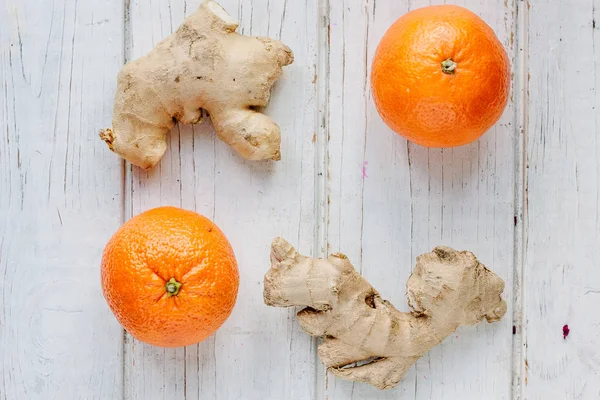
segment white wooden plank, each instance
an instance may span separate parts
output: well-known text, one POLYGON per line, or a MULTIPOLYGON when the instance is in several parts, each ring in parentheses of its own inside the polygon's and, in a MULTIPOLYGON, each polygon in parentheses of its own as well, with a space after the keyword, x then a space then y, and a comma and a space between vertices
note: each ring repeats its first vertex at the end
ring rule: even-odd
POLYGON ((123 9, 121 1, 87 2, 68 1, 46 2, 28 1, 5 1, 0 9, 0 185, 0 290, 2 312, 0 316, 0 399, 122 399, 122 331, 106 305, 100 290, 99 267, 102 249, 122 220, 122 164, 97 137, 98 130, 110 120, 116 74, 123 62, 123 9))
MULTIPOLYGON (((391 166, 395 163, 388 156, 396 154, 384 151, 372 159, 367 159, 367 148, 375 138, 368 136, 382 133, 381 129, 375 130, 373 124, 378 122, 372 118, 368 72, 375 29, 387 29, 388 21, 377 21, 378 26, 374 26, 374 8, 384 7, 386 17, 398 16, 406 12, 406 5, 398 2, 331 2, 330 13, 331 46, 330 55, 330 139, 329 143, 330 181, 328 244, 330 252, 340 251, 347 255, 356 267, 370 280, 373 285, 401 308, 404 301, 401 287, 395 299, 382 280, 373 279, 373 275, 369 273, 382 258, 364 258, 364 250, 369 251, 368 243, 375 247, 380 237, 391 230, 396 218, 389 213, 390 207, 403 207, 398 197, 407 199, 405 190, 392 190, 380 197, 381 202, 387 205, 383 210, 365 210, 365 199, 370 196, 366 192, 367 180, 376 179, 383 188, 388 177, 383 176, 377 177, 374 170, 379 162, 391 166), (365 216, 375 212, 387 213, 387 221, 374 231, 365 230, 365 216)), ((412 398, 412 392, 404 393, 407 387, 402 385, 401 389, 382 392, 362 384, 354 384, 337 379, 329 374, 327 381, 327 398, 335 399, 382 398, 412 398)), ((396 270, 399 260, 397 255, 379 268, 382 272, 396 270)), ((410 206, 407 202, 404 215, 410 215, 410 206)), ((410 240, 410 230, 407 235, 404 240, 407 244, 410 240)), ((399 180, 403 180, 402 173, 394 175, 399 180)), ((407 155, 404 149, 400 157, 407 155)), ((381 250, 386 243, 380 243, 381 250)))
MULTIPOLYGON (((311 398, 315 389, 313 369, 315 357, 311 339, 300 330, 293 310, 284 311, 265 307, 262 297, 262 278, 269 266, 269 249, 271 241, 277 234, 291 239, 301 248, 312 250, 314 229, 315 146, 313 142, 316 118, 315 89, 314 83, 316 58, 316 6, 311 2, 261 0, 242 3, 238 15, 245 34, 270 36, 281 40, 292 48, 295 54, 295 63, 286 69, 283 78, 276 86, 267 113, 275 118, 282 130, 282 162, 273 164, 244 162, 226 146, 218 143, 216 169, 221 178, 217 180, 215 194, 216 202, 215 219, 228 233, 240 262, 241 283, 238 304, 222 335, 216 335, 220 345, 217 351, 217 384, 222 398, 275 399, 311 398), (228 384, 232 381, 239 382, 235 387, 228 384), (227 361, 219 366, 219 360, 227 361)), ((223 3, 231 10, 233 1, 223 3)))
MULTIPOLYGON (((406 310, 405 285, 417 255, 431 250, 435 245, 444 244, 473 251, 508 284, 504 295, 510 305, 512 299, 514 192, 514 120, 512 102, 498 125, 478 142, 461 148, 442 150, 429 150, 407 142, 390 131, 379 118, 370 97, 368 77, 371 60, 379 40, 394 21, 410 9, 430 5, 429 1, 400 2, 380 0, 363 2, 331 2, 331 111, 329 152, 330 160, 330 222, 328 227, 330 250, 344 252, 380 292, 402 310, 406 310)), ((329 376, 327 394, 330 399, 410 398, 421 399, 506 399, 510 397, 512 321, 510 311, 501 323, 462 329, 424 357, 396 389, 383 393, 365 385, 348 383, 329 376)), ((469 0, 456 2, 479 14, 493 27, 511 54, 514 3, 501 1, 482 2, 469 0)))
MULTIPOLYGON (((296 323, 293 310, 268 309, 262 301, 262 277, 269 267, 269 245, 274 236, 283 235, 309 253, 313 248, 315 193, 315 159, 316 89, 314 83, 317 52, 316 5, 287 1, 228 1, 220 2, 232 15, 239 18, 241 33, 279 38, 292 48, 296 57, 295 63, 285 69, 283 77, 275 87, 270 105, 266 110, 282 128, 282 161, 277 163, 245 162, 225 144, 215 139, 209 121, 194 127, 178 127, 171 133, 168 153, 154 170, 148 172, 132 169, 132 214, 163 204, 180 205, 209 216, 225 231, 232 244, 239 262, 241 281, 237 305, 231 317, 217 334, 197 346, 174 350, 157 349, 127 338, 126 397, 132 399, 234 398, 255 399, 312 398, 315 390, 314 375, 314 347, 309 336, 304 334, 296 323)), ((150 2, 132 1, 130 7, 131 59, 142 55, 183 21, 184 15, 195 11, 201 1, 172 0, 168 2, 150 2)))
POLYGON ((523 387, 523 398, 534 400, 551 398, 572 399, 594 399, 600 397, 600 293, 600 273, 597 263, 600 252, 598 244, 600 238, 599 205, 600 172, 598 158, 600 151, 600 116, 600 68, 599 1, 589 0, 565 3, 535 0, 529 2, 529 107, 527 139, 527 190, 526 209, 527 233, 525 249, 525 368, 523 387), (569 324, 571 334, 564 340, 562 326, 569 324))

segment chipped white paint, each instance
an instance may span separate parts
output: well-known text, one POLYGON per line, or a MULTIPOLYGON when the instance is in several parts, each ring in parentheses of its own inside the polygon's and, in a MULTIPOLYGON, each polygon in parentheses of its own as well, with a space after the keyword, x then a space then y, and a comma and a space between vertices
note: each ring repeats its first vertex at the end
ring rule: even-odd
POLYGON ((600 314, 600 274, 594 261, 598 256, 599 121, 600 41, 599 0, 581 0, 568 5, 546 0, 455 0, 482 16, 496 31, 514 61, 513 97, 500 123, 477 143, 454 150, 428 150, 408 143, 383 125, 371 102, 368 77, 371 59, 379 39, 392 22, 410 9, 443 2, 380 0, 222 0, 222 5, 239 20, 242 33, 276 37, 292 47, 297 59, 277 85, 267 111, 282 126, 282 161, 275 164, 246 162, 215 138, 208 119, 198 126, 177 126, 169 137, 169 150, 158 167, 148 173, 125 165, 94 136, 98 128, 109 124, 117 72, 125 59, 137 58, 174 30, 201 0, 115 1, 94 2, 70 0, 47 2, 6 0, 0 8, 0 260, 2 311, 0 315, 0 399, 280 399, 590 399, 600 397, 600 314), (472 250, 507 282, 506 295, 511 311, 501 323, 462 329, 424 357, 395 390, 384 392, 327 377, 315 356, 316 343, 303 333, 290 312, 262 305, 262 276, 267 269, 270 240, 280 234, 305 253, 345 252, 368 279, 401 310, 406 310, 404 287, 416 257, 439 243, 472 250), (215 336, 196 346, 172 350, 157 349, 125 337, 103 301, 99 289, 98 268, 102 247, 123 220, 154 206, 169 204, 193 209, 213 219, 228 235, 239 259, 241 277, 239 300, 232 317, 215 336), (562 325, 569 324, 572 334, 564 341, 562 325))

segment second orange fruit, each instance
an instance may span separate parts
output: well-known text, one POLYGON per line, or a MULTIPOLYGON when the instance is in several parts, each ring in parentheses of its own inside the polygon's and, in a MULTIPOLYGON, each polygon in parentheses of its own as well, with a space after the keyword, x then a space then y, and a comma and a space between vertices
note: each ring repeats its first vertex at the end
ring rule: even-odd
POLYGON ((508 56, 492 29, 476 15, 462 7, 446 5, 421 8, 407 13, 393 24, 380 42, 373 60, 371 82, 373 95, 377 109, 388 126, 411 141, 427 147, 455 147, 475 141, 499 120, 507 103, 510 84, 510 69, 508 56))
POLYGON ((214 333, 228 318, 235 304, 239 283, 239 274, 233 250, 225 236, 213 222, 197 213, 173 207, 160 207, 145 212, 127 221, 110 240, 103 253, 101 271, 103 293, 111 309, 124 328, 138 340, 161 347, 178 347, 198 343, 214 333))

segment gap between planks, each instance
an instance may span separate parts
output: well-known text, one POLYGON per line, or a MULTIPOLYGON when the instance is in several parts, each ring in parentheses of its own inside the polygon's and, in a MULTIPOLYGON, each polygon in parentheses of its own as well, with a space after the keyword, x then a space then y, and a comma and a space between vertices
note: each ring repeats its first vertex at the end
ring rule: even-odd
MULTIPOLYGON (((315 170, 317 174, 315 178, 315 212, 316 220, 315 224, 313 257, 322 258, 327 257, 328 249, 329 194, 329 170, 328 166, 329 152, 329 113, 330 43, 330 5, 329 0, 319 0, 317 12, 317 26, 318 32, 317 61, 315 82, 317 93, 317 120, 315 125, 316 133, 315 170)), ((320 342, 320 338, 313 338, 313 351, 315 359, 315 399, 320 400, 326 399, 327 381, 327 372, 319 358, 317 349, 320 342)))
POLYGON ((526 357, 526 332, 524 332, 524 276, 525 250, 527 242, 527 157, 528 103, 529 83, 527 66, 529 38, 528 32, 529 18, 529 0, 515 0, 513 9, 516 14, 515 20, 516 41, 513 51, 515 59, 515 72, 513 86, 513 92, 516 100, 515 109, 515 145, 514 218, 515 218, 513 276, 513 316, 512 375, 511 400, 523 400, 523 382, 526 373, 524 365, 524 354, 526 357))
MULTIPOLYGON (((124 223, 132 217, 133 211, 132 193, 133 187, 132 181, 133 177, 132 169, 132 165, 121 158, 122 170, 122 176, 123 182, 122 187, 123 193, 122 197, 123 201, 122 208, 122 223, 124 223)), ((123 19, 123 65, 130 61, 132 44, 132 39, 130 12, 130 0, 124 0, 123 19)), ((127 374, 127 370, 128 348, 127 344, 128 340, 128 334, 123 328, 123 334, 121 335, 122 373, 122 386, 121 399, 126 400, 127 374)))

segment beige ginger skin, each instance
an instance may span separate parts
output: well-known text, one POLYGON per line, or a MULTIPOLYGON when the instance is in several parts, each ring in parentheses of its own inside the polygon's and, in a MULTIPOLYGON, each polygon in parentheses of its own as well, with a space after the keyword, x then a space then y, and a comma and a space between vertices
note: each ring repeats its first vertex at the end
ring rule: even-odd
POLYGON ((133 164, 146 169, 155 166, 167 150, 166 136, 178 121, 191 124, 200 122, 203 108, 210 114, 217 136, 230 145, 245 158, 251 160, 280 160, 280 129, 270 118, 255 110, 268 104, 273 83, 282 75, 282 67, 293 63, 293 52, 279 41, 263 37, 244 36, 236 33, 238 22, 230 17, 219 4, 206 0, 173 34, 162 41, 147 55, 125 65, 119 73, 113 113, 113 128, 101 131, 100 136, 113 151, 133 164))
POLYGON ((412 312, 399 312, 391 303, 382 299, 377 291, 355 271, 349 260, 343 254, 334 254, 324 260, 302 256, 285 240, 277 238, 272 242, 271 255, 272 267, 264 277, 264 300, 267 305, 279 307, 299 306, 304 308, 296 314, 302 327, 309 335, 325 337, 318 349, 319 358, 333 374, 344 379, 368 383, 380 389, 388 389, 396 386, 411 366, 429 350, 440 343, 462 325, 473 325, 485 319, 489 322, 498 321, 506 312, 507 307, 501 296, 504 289, 504 281, 481 264, 471 252, 457 251, 447 247, 436 247, 432 252, 419 256, 414 269, 407 283, 407 300, 412 312))

